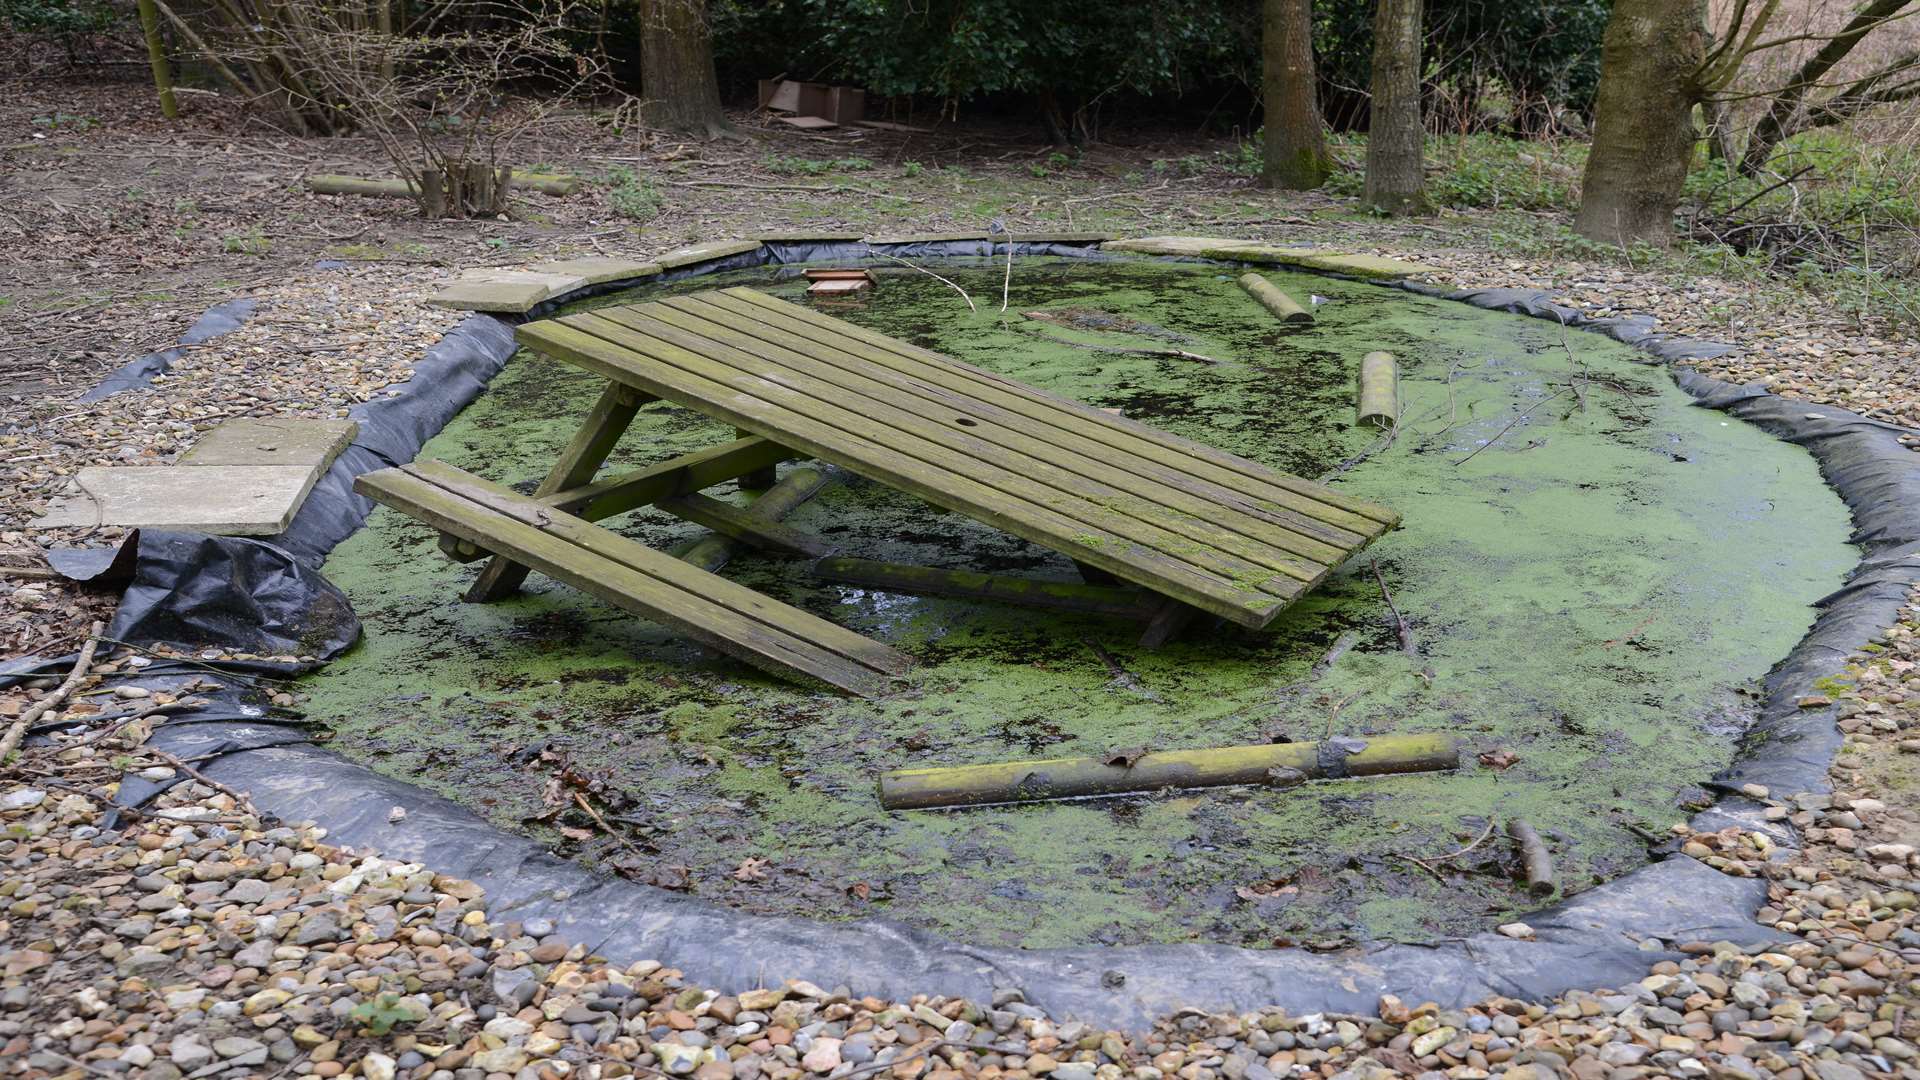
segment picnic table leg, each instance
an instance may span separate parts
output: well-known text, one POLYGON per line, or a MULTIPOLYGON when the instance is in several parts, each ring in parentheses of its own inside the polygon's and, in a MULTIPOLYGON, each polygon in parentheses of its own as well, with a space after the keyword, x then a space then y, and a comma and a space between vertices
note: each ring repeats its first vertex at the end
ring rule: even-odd
POLYGON ((1149 622, 1139 642, 1140 647, 1149 651, 1155 650, 1186 628, 1195 616, 1202 614, 1199 610, 1178 600, 1168 599, 1149 622))
MULTIPOLYGON (((620 383, 610 381, 583 423, 537 490, 535 495, 545 495, 583 485, 591 481, 631 422, 639 407, 653 398, 620 383)), ((529 573, 528 568, 500 556, 493 556, 464 596, 467 602, 482 603, 504 598, 516 592, 529 573)))
MULTIPOLYGON (((777 480, 776 467, 768 466, 762 469, 751 472, 739 478, 738 485, 741 489, 748 491, 764 491, 773 487, 777 480)), ((741 438, 752 437, 754 433, 736 427, 736 435, 741 438)))

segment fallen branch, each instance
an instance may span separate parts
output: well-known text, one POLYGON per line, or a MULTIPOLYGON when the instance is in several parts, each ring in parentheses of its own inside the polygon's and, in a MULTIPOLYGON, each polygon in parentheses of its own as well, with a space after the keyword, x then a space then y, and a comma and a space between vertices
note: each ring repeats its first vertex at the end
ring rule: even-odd
POLYGON ((930 808, 1055 799, 1184 788, 1248 784, 1289 786, 1314 778, 1339 778, 1456 769, 1460 758, 1457 740, 1441 733, 1327 741, 1145 752, 1127 764, 1111 764, 1114 755, 942 768, 898 770, 883 774, 880 781, 881 804, 889 810, 930 808))
POLYGON ((1482 452, 1494 445, 1514 428, 1527 419, 1535 409, 1572 391, 1571 385, 1557 392, 1537 399, 1526 409, 1521 412, 1490 439, 1463 458, 1452 463, 1456 467, 1463 465, 1482 452))
POLYGON ((1537 896, 1547 896, 1556 892, 1558 887, 1552 857, 1543 840, 1533 826, 1524 819, 1514 818, 1508 822, 1507 833, 1517 844, 1523 857, 1529 891, 1537 896))
POLYGON ((1420 866, 1431 874, 1444 885, 1446 881, 1434 864, 1448 861, 1473 851, 1494 832, 1494 823, 1490 820, 1486 827, 1478 837, 1466 845, 1454 851, 1441 855, 1423 859, 1419 857, 1397 852, 1388 853, 1393 857, 1408 861, 1420 866))
POLYGON ((57 688, 25 709, 0 740, 0 764, 4 763, 19 745, 29 727, 39 718, 66 700, 86 677, 105 629, 104 622, 96 621, 91 625, 88 638, 81 650, 73 668, 57 688))
POLYGON ((245 806, 249 802, 246 795, 227 785, 208 776, 186 760, 167 752, 144 746, 140 752, 158 758, 164 763, 185 773, 193 779, 235 799, 236 806, 245 806))
POLYGON ((1144 698, 1155 701, 1162 701, 1161 697, 1145 686, 1099 643, 1083 638, 1083 643, 1087 645, 1106 666, 1110 675, 1109 686, 1118 686, 1132 691, 1144 698))

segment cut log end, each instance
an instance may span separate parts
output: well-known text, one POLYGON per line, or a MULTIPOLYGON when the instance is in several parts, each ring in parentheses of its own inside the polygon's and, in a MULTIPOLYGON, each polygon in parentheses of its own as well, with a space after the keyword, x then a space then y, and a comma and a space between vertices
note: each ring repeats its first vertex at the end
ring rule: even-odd
POLYGON ((1529 890, 1534 896, 1550 896, 1559 890, 1552 857, 1545 843, 1535 828, 1524 819, 1515 818, 1509 821, 1507 831, 1518 847, 1522 856, 1529 890))
POLYGON ((1247 273, 1239 279, 1240 286, 1275 316, 1285 322, 1300 324, 1315 322, 1312 312, 1260 275, 1255 273, 1247 273))

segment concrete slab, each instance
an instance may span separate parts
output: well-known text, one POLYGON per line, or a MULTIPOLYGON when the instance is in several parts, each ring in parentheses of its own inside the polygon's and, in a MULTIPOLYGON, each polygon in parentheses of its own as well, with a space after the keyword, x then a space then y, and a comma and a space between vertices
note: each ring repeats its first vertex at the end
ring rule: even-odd
POLYGON ((1014 239, 1020 243, 1042 243, 1087 244, 1103 243, 1112 239, 1112 234, 1097 232, 1015 232, 1014 239))
POLYGON ((530 270, 488 270, 471 271, 426 299, 428 306, 487 312, 524 313, 543 300, 587 286, 587 279, 578 275, 547 273, 530 270))
POLYGON ((541 273, 580 278, 589 284, 601 284, 606 282, 641 278, 659 274, 663 268, 656 262, 596 256, 588 256, 550 263, 536 264, 531 270, 541 273))
POLYGON ((1337 249, 1270 245, 1228 238, 1167 236, 1128 239, 1103 243, 1102 250, 1157 255, 1206 258, 1266 265, 1291 266, 1364 278, 1393 279, 1421 273, 1425 268, 1413 263, 1374 255, 1344 252, 1337 249))
POLYGON ((138 466, 88 467, 78 471, 76 492, 56 498, 45 515, 34 523, 38 527, 107 525, 230 535, 269 536, 283 532, 320 473, 307 465, 209 465, 196 467, 138 466))
POLYGON ((200 436, 193 446, 176 461, 181 466, 268 465, 304 466, 323 471, 357 434, 357 424, 349 420, 274 418, 228 420, 200 436))
POLYGON ((762 246, 758 240, 717 240, 679 248, 659 256, 655 260, 662 268, 670 269, 721 258, 754 250, 762 246))
POLYGON ((865 242, 872 245, 906 245, 930 243, 980 241, 989 239, 989 235, 984 231, 943 234, 906 235, 883 235, 866 237, 865 242))

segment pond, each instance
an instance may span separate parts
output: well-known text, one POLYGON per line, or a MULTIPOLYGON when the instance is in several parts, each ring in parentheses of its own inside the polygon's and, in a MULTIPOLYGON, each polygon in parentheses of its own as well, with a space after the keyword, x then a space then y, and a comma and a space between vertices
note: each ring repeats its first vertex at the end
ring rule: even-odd
MULTIPOLYGON (((535 574, 520 597, 486 606, 458 602, 476 568, 440 558, 432 531, 383 508, 325 566, 365 622, 365 642, 305 682, 311 714, 329 723, 335 750, 450 797, 610 871, 757 913, 897 920, 970 942, 1030 947, 1192 941, 1325 948, 1374 939, 1431 940, 1500 922, 1536 904, 1514 880, 1518 859, 1496 825, 1524 816, 1545 834, 1571 891, 1642 865, 1648 839, 1708 797, 1699 785, 1731 759, 1759 677, 1792 647, 1855 560, 1846 511, 1804 452, 1691 402, 1638 353, 1593 334, 1356 282, 1275 272, 1268 279, 1316 308, 1313 325, 1282 325, 1240 291, 1236 270, 1197 263, 1017 259, 1002 313, 1003 263, 952 259, 931 265, 974 299, 908 267, 881 267, 876 290, 829 313, 1287 471, 1393 507, 1405 522, 1259 633, 1204 625, 1154 652, 1137 648, 1138 625, 823 584, 800 562, 743 554, 725 575, 911 653, 922 666, 898 694, 868 702, 784 684, 535 574), (1417 732, 1456 733, 1467 745, 1459 772, 1194 791, 958 811, 883 812, 875 781, 892 768, 1417 732), (1390 350, 1401 362, 1402 425, 1391 441, 1353 424, 1354 377, 1362 354, 1390 350), (1401 650, 1384 592, 1408 623, 1417 652, 1401 650)), ((832 483, 786 520, 859 557, 1077 581, 1064 557, 835 469, 832 483)), ((421 454, 530 491, 599 391, 593 376, 523 352, 421 454)), ((611 464, 631 468, 733 438, 732 430, 658 402, 643 409, 611 464)), ((597 306, 742 283, 806 303, 793 267, 698 277, 589 301, 597 306)), ((702 531, 651 509, 605 523, 658 548, 687 543, 702 531)))

